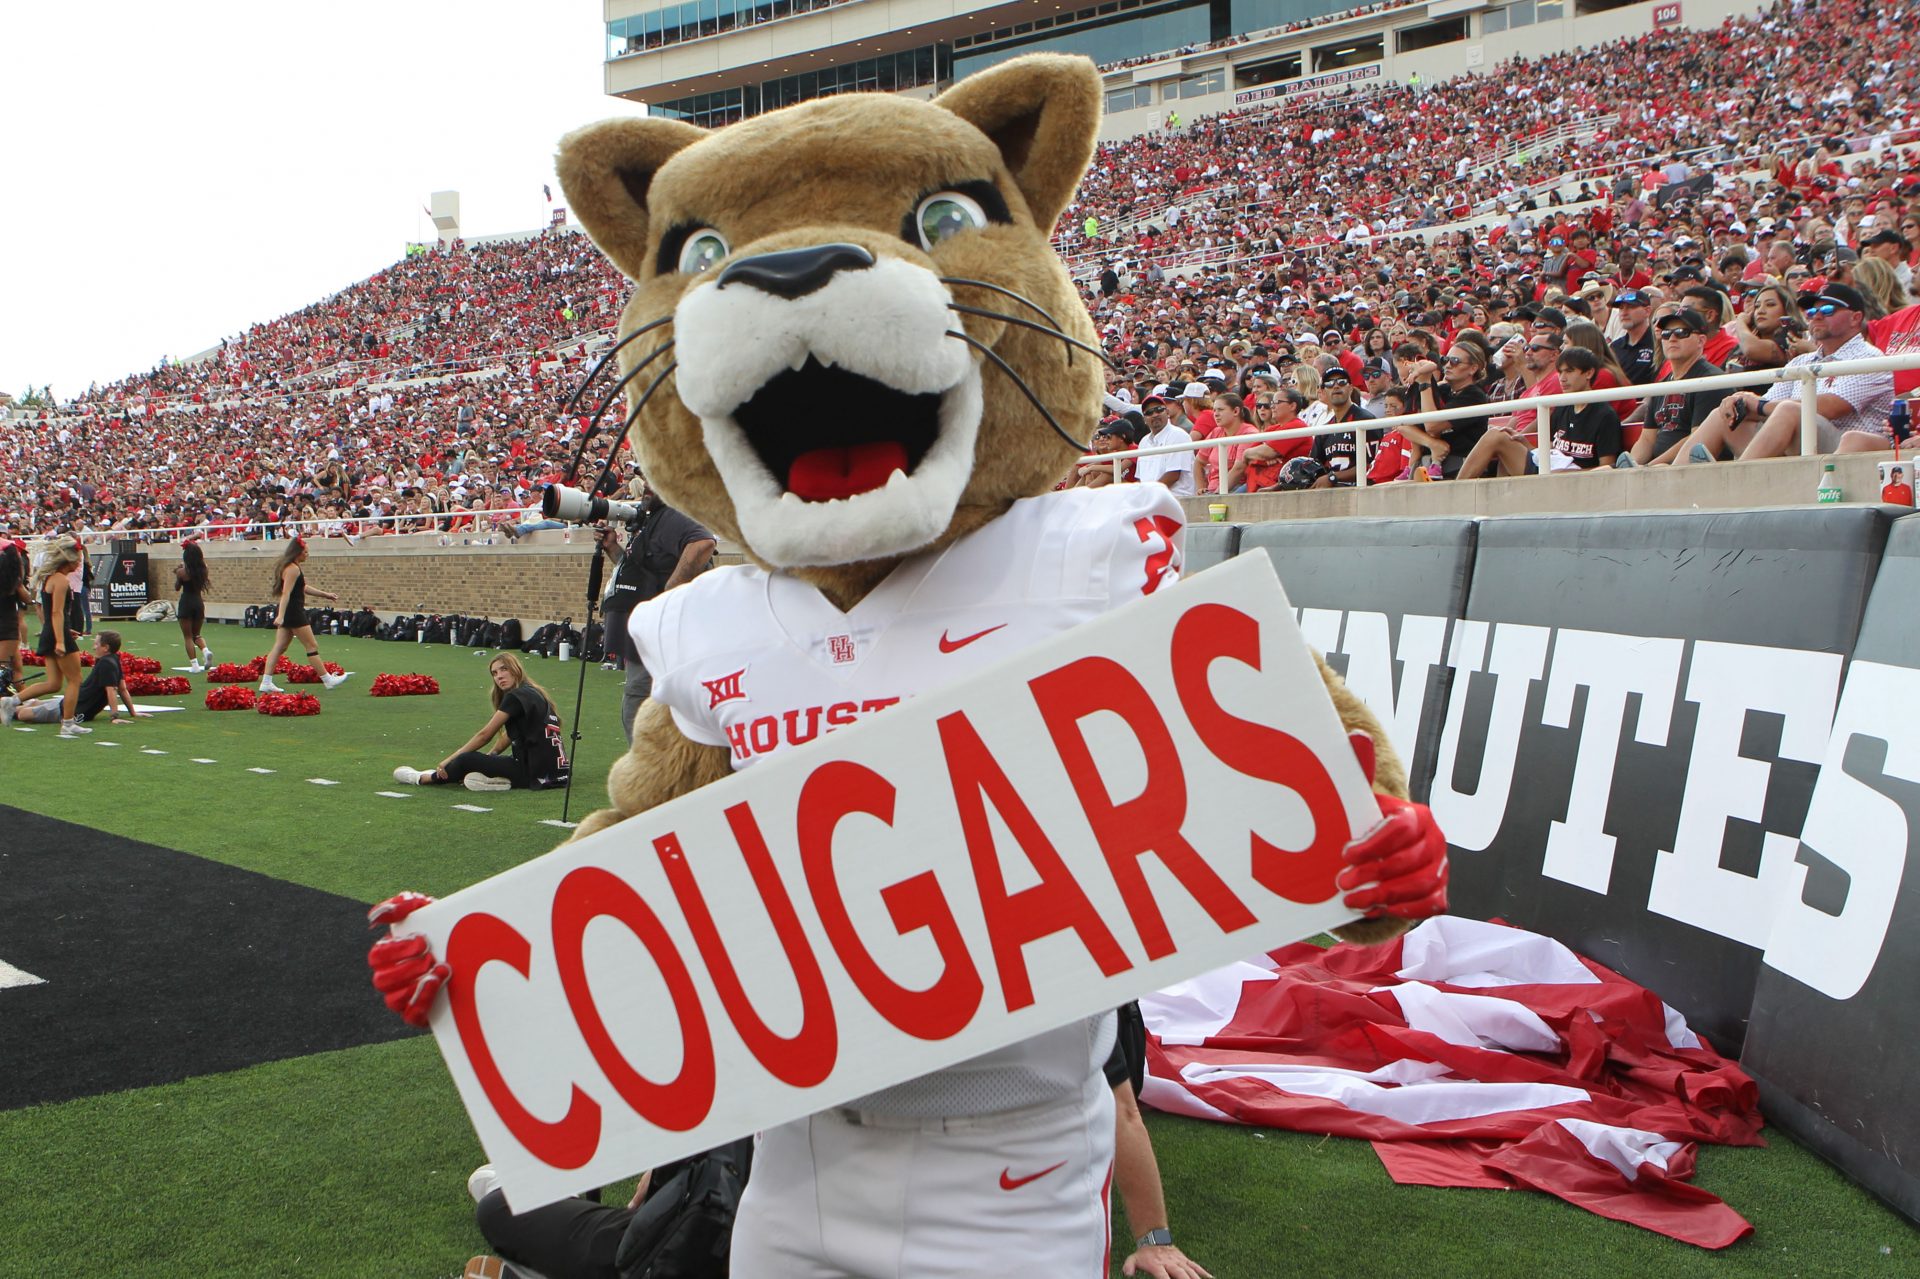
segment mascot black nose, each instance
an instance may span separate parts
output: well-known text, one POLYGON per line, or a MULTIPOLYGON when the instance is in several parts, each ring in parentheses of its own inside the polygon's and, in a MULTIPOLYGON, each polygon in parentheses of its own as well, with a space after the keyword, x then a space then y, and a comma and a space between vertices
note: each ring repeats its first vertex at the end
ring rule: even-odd
POLYGON ((718 277, 717 287, 723 288, 732 283, 743 283, 767 293, 791 300, 809 294, 824 286, 840 271, 871 268, 875 263, 872 254, 861 246, 845 243, 833 243, 757 255, 741 259, 727 266, 718 277))

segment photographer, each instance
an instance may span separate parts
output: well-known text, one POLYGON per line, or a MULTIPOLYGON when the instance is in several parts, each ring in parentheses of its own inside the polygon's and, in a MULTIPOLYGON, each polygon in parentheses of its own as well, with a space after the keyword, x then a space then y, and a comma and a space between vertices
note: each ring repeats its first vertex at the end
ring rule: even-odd
POLYGON ((609 657, 616 655, 625 662, 626 676, 621 722, 630 742, 634 716, 651 691, 651 677, 635 652, 628 630, 628 615, 636 605, 690 580, 711 564, 716 539, 704 527, 664 504, 642 479, 635 479, 632 486, 640 500, 636 516, 628 525, 630 535, 623 550, 615 527, 603 527, 599 534, 601 548, 615 564, 614 582, 605 599, 604 630, 609 657))

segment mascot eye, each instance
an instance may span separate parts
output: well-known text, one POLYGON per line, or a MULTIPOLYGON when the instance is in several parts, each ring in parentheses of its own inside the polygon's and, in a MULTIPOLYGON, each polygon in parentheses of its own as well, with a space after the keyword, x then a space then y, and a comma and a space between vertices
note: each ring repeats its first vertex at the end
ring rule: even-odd
POLYGON ((980 203, 971 197, 956 191, 942 191, 929 196, 920 202, 915 212, 914 221, 922 247, 930 250, 965 230, 984 228, 988 223, 988 218, 980 203))
POLYGON ((730 247, 724 237, 712 229, 701 229, 688 236, 683 245, 678 260, 678 271, 687 274, 699 274, 715 266, 729 254, 730 247))

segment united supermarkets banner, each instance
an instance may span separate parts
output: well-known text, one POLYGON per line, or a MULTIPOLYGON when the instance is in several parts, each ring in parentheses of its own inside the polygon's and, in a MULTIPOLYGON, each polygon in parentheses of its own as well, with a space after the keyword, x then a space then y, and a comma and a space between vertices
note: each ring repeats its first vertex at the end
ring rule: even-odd
POLYGON ((1920 518, 1864 507, 1412 521, 1285 521, 1242 528, 1239 552, 1270 554, 1309 638, 1381 714, 1453 848, 1454 910, 1547 932, 1653 989, 1764 1083, 1773 1117, 1910 1216, 1920 1220, 1920 1055, 1920 819, 1920 518))

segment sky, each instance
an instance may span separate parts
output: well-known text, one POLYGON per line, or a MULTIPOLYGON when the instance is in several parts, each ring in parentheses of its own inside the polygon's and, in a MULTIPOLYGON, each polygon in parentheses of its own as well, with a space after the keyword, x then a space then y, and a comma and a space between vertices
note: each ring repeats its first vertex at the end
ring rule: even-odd
POLYGON ((212 346, 248 326, 309 304, 400 259, 407 241, 434 238, 424 207, 432 191, 459 190, 463 233, 481 235, 536 229, 565 201, 551 167, 557 139, 578 125, 643 109, 602 93, 605 40, 600 0, 330 0, 296 5, 267 0, 96 0, 90 4, 9 2, 0 10, 0 336, 0 389, 18 395, 49 383, 60 399, 212 346))

